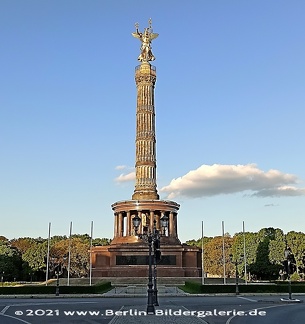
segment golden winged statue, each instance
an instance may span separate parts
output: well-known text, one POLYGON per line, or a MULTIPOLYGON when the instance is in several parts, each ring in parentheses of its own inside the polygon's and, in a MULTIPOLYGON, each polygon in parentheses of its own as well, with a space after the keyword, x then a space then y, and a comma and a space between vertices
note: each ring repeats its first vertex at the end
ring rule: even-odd
POLYGON ((156 38, 157 38, 159 34, 153 32, 151 19, 149 19, 149 27, 145 28, 143 33, 139 32, 139 24, 137 23, 135 24, 136 30, 136 32, 132 33, 132 36, 139 39, 142 43, 140 49, 141 52, 138 58, 139 61, 142 62, 154 61, 155 59, 154 55, 152 53, 151 41, 156 38))

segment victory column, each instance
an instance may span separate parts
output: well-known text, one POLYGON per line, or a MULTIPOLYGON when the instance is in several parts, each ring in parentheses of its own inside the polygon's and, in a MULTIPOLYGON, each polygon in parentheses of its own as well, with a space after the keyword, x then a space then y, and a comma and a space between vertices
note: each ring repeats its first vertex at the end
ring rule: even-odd
POLYGON ((136 156, 135 167, 136 171, 135 188, 131 200, 118 201, 111 205, 114 215, 114 237, 109 246, 100 246, 92 248, 93 272, 94 277, 146 277, 148 272, 147 262, 148 245, 140 239, 142 234, 157 232, 161 234, 160 239, 161 243, 162 261, 158 266, 158 274, 162 277, 198 277, 200 272, 198 261, 199 249, 182 244, 178 238, 177 217, 180 205, 174 201, 160 200, 157 190, 156 159, 155 111, 154 100, 154 93, 156 78, 156 68, 148 62, 156 60, 152 50, 151 42, 159 36, 153 32, 151 18, 148 26, 140 33, 138 22, 135 26, 137 30, 131 35, 141 41, 139 60, 141 64, 135 68, 135 79, 137 90, 136 125, 136 156), (167 229, 162 228, 162 221, 164 217, 168 219, 167 229), (135 228, 132 220, 139 222, 139 226, 135 228))

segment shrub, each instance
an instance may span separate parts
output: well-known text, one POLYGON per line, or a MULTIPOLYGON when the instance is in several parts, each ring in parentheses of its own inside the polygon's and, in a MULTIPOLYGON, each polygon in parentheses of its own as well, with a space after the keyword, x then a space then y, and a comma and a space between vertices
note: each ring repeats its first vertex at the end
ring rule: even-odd
POLYGON ((301 279, 300 275, 296 272, 294 272, 290 277, 291 281, 299 281, 301 279))

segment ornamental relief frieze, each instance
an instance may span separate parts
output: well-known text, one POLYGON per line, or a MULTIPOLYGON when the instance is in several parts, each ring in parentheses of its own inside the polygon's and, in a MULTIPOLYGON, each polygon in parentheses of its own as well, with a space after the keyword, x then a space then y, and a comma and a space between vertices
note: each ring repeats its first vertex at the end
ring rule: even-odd
POLYGON ((137 107, 137 112, 140 113, 154 113, 154 105, 150 105, 138 104, 137 107))
POLYGON ((156 162, 156 160, 155 156, 138 156, 137 161, 140 162, 156 162))
POLYGON ((141 76, 136 76, 135 79, 137 85, 141 83, 155 83, 156 81, 156 77, 151 75, 139 75, 141 76))
POLYGON ((136 188, 138 189, 136 190, 143 192, 143 193, 146 192, 154 192, 156 188, 157 187, 153 185, 149 186, 146 184, 137 184, 136 188))
POLYGON ((155 132, 153 131, 139 131, 137 135, 137 139, 146 138, 155 137, 155 132))
POLYGON ((156 186, 155 182, 150 181, 150 183, 147 182, 145 178, 141 178, 140 180, 139 178, 136 184, 136 186, 137 190, 141 189, 141 191, 144 187, 145 190, 153 190, 156 186))

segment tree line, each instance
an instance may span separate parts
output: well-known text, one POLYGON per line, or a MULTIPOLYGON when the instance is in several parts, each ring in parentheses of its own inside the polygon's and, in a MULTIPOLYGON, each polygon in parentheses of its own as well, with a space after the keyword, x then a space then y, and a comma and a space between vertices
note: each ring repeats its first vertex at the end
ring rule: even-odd
MULTIPOLYGON (((207 237, 202 238, 189 240, 185 243, 201 248, 203 242, 204 258, 204 272, 214 276, 223 276, 224 269, 223 265, 225 260, 225 277, 235 277, 235 263, 237 263, 240 276, 262 280, 284 279, 288 274, 287 260, 283 252, 288 249, 291 253, 289 273, 296 279, 304 279, 305 257, 305 233, 292 231, 286 234, 280 229, 264 228, 257 232, 239 232, 232 236, 228 233, 223 236, 207 237), (223 246, 224 245, 225 256, 223 259, 223 246), (245 259, 246 261, 246 275, 245 272, 245 259), (246 250, 246 258, 243 257, 246 250)), ((34 238, 26 237, 9 240, 0 235, 0 275, 2 281, 36 281, 45 280, 46 276, 47 262, 48 240, 43 238, 34 238)), ((90 264, 90 248, 91 240, 89 234, 75 234, 70 237, 62 236, 53 236, 50 240, 49 267, 49 278, 55 277, 56 266, 61 265, 62 275, 67 277, 68 262, 70 266, 69 273, 71 278, 88 277, 90 264)), ((96 238, 92 240, 92 246, 109 245, 111 240, 107 238, 96 238)))
MULTIPOLYGON (((204 271, 210 275, 217 276, 223 276, 224 270, 224 260, 225 262, 225 271, 226 277, 233 277, 236 275, 235 270, 235 263, 238 263, 238 273, 245 278, 245 259, 246 261, 246 271, 247 279, 267 280, 286 279, 288 273, 295 280, 304 279, 305 257, 305 234, 301 232, 290 231, 286 234, 280 229, 268 228, 264 228, 257 232, 242 232, 236 233, 233 237, 226 233, 224 237, 220 236, 212 237, 203 237, 203 243, 204 271), (285 250, 289 250, 289 263, 285 254, 285 250), (225 258, 223 258, 223 249, 225 252, 225 258), (246 259, 244 256, 244 250, 246 253, 246 259)), ((192 245, 202 248, 202 238, 195 240, 190 240, 185 243, 192 245)))
MULTIPOLYGON (((48 247, 48 239, 40 238, 34 238, 26 237, 9 240, 3 236, 0 236, 0 271, 1 281, 38 281, 45 280, 46 276, 48 247)), ((91 239, 88 234, 81 235, 77 233, 69 238, 65 236, 54 236, 50 238, 49 253, 49 271, 48 278, 55 277, 59 264, 63 271, 62 275, 67 276, 68 263, 70 264, 70 277, 80 278, 88 276, 90 264, 90 256, 89 252, 91 243, 91 239)), ((92 240, 93 246, 110 244, 110 240, 106 238, 96 238, 92 240)))

